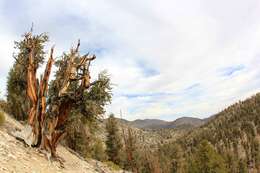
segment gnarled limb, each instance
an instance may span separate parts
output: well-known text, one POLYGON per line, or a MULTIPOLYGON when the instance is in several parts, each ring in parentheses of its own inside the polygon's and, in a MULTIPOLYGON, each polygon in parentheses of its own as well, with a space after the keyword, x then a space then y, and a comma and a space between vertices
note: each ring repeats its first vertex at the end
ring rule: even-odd
POLYGON ((48 110, 46 101, 48 89, 48 82, 50 77, 52 66, 54 63, 53 53, 54 47, 51 48, 50 55, 46 65, 44 73, 39 82, 36 77, 37 68, 35 64, 35 43, 30 32, 26 35, 26 42, 29 53, 27 71, 27 92, 31 105, 28 120, 28 125, 19 133, 16 136, 23 139, 28 145, 40 148, 49 152, 51 156, 56 157, 56 149, 59 142, 66 134, 66 122, 70 112, 73 107, 78 106, 75 102, 81 99, 84 94, 84 92, 94 84, 90 82, 90 75, 89 71, 90 63, 97 57, 87 54, 81 57, 78 55, 80 43, 79 40, 76 48, 71 50, 71 55, 64 60, 64 71, 59 79, 61 78, 61 84, 57 85, 58 93, 54 100, 49 103, 48 110), (69 86, 74 86, 73 91, 68 92, 69 86), (82 74, 78 74, 80 70, 82 74))

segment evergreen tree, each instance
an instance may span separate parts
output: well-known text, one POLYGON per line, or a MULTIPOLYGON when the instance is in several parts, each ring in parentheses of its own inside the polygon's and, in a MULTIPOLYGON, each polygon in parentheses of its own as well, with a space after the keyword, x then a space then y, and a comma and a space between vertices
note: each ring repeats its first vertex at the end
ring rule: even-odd
POLYGON ((227 171, 225 167, 224 161, 223 159, 214 149, 209 143, 208 141, 204 140, 199 144, 199 146, 197 152, 196 151, 194 159, 192 162, 192 169, 188 170, 191 172, 196 173, 226 173, 227 171))
POLYGON ((173 144, 167 144, 160 146, 159 145, 158 154, 159 158, 161 167, 164 173, 165 172, 182 173, 186 172, 186 164, 184 156, 184 152, 179 144, 175 143, 173 144))
POLYGON ((56 148, 61 139, 66 136, 67 128, 70 128, 70 137, 72 137, 68 145, 81 154, 85 156, 85 140, 84 128, 87 122, 94 121, 104 114, 105 111, 104 106, 110 102, 112 94, 110 84, 110 79, 104 72, 100 73, 97 80, 92 82, 90 75, 90 64, 97 56, 86 54, 82 56, 79 53, 80 39, 76 48, 71 48, 70 53, 64 55, 59 59, 53 57, 54 47, 51 48, 50 55, 46 64, 44 73, 37 79, 37 70, 44 61, 44 48, 45 44, 48 40, 47 34, 33 35, 31 31, 24 35, 23 41, 15 42, 15 47, 19 51, 14 57, 16 61, 9 73, 7 87, 8 91, 7 100, 10 107, 10 113, 14 115, 17 119, 23 120, 28 119, 27 126, 32 137, 29 141, 23 138, 24 134, 28 134, 25 128, 16 133, 29 145, 35 147, 40 147, 50 153, 52 157, 56 157, 56 148), (54 79, 49 83, 49 79, 54 62, 57 67, 57 70, 54 79), (68 119, 72 120, 69 123, 68 119))
POLYGON ((121 138, 119 134, 119 128, 117 122, 117 121, 113 115, 111 114, 109 118, 107 119, 106 128, 107 133, 106 148, 106 152, 108 156, 108 160, 113 162, 116 164, 121 165, 122 161, 121 157, 122 145, 121 138))
MULTIPOLYGON (((68 125, 68 132, 65 138, 66 142, 70 148, 81 154, 84 157, 91 157, 94 143, 95 129, 98 128, 96 119, 97 121, 105 112, 105 105, 111 102, 112 96, 112 89, 110 79, 106 71, 102 71, 98 76, 96 84, 91 87, 88 92, 85 92, 81 99, 77 104, 77 106, 72 109, 67 123, 68 125)), ((70 56, 70 54, 66 54, 64 53, 55 64, 58 68, 55 74, 55 80, 51 81, 49 91, 49 95, 48 102, 51 103, 57 102, 59 105, 59 88, 61 84, 61 80, 64 79, 66 68, 66 61, 70 56)), ((68 89, 68 93, 75 93, 78 83, 74 82, 68 89)))
POLYGON ((229 152, 227 151, 224 156, 228 171, 231 173, 238 172, 238 169, 239 165, 238 167, 239 162, 239 158, 233 153, 229 151, 229 152))
MULTIPOLYGON (((26 94, 27 82, 27 71, 28 63, 29 51, 26 46, 26 39, 24 39, 20 41, 15 41, 15 48, 18 52, 13 55, 15 60, 16 60, 13 66, 10 70, 8 74, 7 81, 7 92, 8 112, 16 118, 16 119, 21 120, 26 120, 28 116, 29 108, 30 108, 29 101, 26 94)), ((35 58, 35 65, 36 69, 35 70, 43 63, 45 53, 44 51, 44 47, 48 40, 48 38, 47 34, 43 33, 38 35, 34 35, 32 38, 35 43, 35 52, 34 50, 35 58)))
POLYGON ((247 166, 245 161, 241 159, 239 162, 239 166, 238 164, 239 168, 238 167, 239 171, 237 172, 242 173, 248 173, 248 171, 247 166))
POLYGON ((152 152, 148 149, 143 149, 145 150, 140 150, 139 153, 138 162, 137 167, 138 165, 138 171, 142 173, 149 173, 153 172, 152 158, 154 157, 152 152))
POLYGON ((260 146, 259 142, 257 138, 253 139, 251 146, 251 150, 252 158, 254 161, 254 166, 257 168, 260 164, 260 146))
POLYGON ((69 121, 67 129, 67 134, 65 138, 66 143, 68 147, 75 151, 84 157, 89 153, 87 153, 87 149, 89 146, 90 136, 87 132, 86 128, 82 122, 78 114, 74 115, 76 113, 72 112, 73 116, 69 119, 69 121))
POLYGON ((126 157, 127 164, 125 165, 127 169, 131 169, 133 173, 137 172, 137 158, 138 160, 137 145, 136 137, 133 133, 132 129, 130 128, 128 128, 127 135, 126 134, 122 134, 124 135, 125 148, 126 154, 127 159, 126 157))

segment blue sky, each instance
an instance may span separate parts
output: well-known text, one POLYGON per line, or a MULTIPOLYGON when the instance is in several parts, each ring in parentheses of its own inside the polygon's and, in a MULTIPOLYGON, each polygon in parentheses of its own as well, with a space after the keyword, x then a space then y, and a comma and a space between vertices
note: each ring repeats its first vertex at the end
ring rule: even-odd
POLYGON ((0 0, 0 61, 0 84, 1 98, 5 95, 6 76, 13 62, 13 40, 19 40, 24 32, 29 30, 33 21, 36 33, 47 32, 50 36, 50 41, 46 49, 47 53, 51 45, 55 44, 55 56, 59 56, 64 51, 68 51, 71 46, 76 44, 77 39, 80 38, 82 43, 81 53, 91 52, 97 55, 97 60, 92 66, 92 78, 96 78, 99 71, 106 69, 110 75, 114 84, 114 94, 112 104, 107 107, 107 111, 117 114, 122 110, 124 118, 131 119, 158 118, 168 120, 173 120, 182 116, 190 116, 204 118, 220 111, 229 105, 239 100, 244 99, 260 91, 260 0, 220 0, 216 1, 210 0, 185 0, 181 1, 173 0, 124 0, 77 0, 73 1, 63 0, 46 0, 42 1, 24 0, 14 1, 0 0))

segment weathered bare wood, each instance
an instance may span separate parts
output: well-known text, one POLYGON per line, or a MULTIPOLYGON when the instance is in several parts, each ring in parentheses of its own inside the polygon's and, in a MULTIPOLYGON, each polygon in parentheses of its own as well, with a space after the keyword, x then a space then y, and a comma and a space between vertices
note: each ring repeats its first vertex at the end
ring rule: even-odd
POLYGON ((75 51, 77 54, 79 51, 80 43, 80 39, 78 39, 78 41, 75 51))
MULTIPOLYGON (((95 57, 95 56, 90 57, 86 56, 81 57, 79 62, 77 64, 75 61, 75 57, 80 45, 80 40, 75 50, 72 50, 71 56, 68 58, 67 63, 67 67, 65 75, 65 79, 61 88, 62 88, 59 93, 59 96, 63 96, 67 94, 67 90, 71 83, 73 81, 78 80, 76 81, 81 81, 81 85, 78 89, 75 94, 79 94, 79 96, 83 94, 84 90, 84 89, 81 88, 88 88, 91 86, 90 83, 90 78, 89 71, 85 68, 89 68, 85 65, 96 58, 95 57), (83 74, 79 75, 77 71, 81 68, 83 68, 83 74)), ((57 115, 55 115, 52 119, 47 122, 48 129, 48 135, 43 134, 43 137, 42 148, 48 148, 53 156, 57 155, 56 154, 56 149, 57 145, 61 139, 65 136, 66 133, 63 126, 67 120, 69 114, 73 104, 73 101, 68 100, 61 102, 58 106, 57 115)))
POLYGON ((26 39, 28 39, 29 58, 29 62, 27 72, 27 94, 31 103, 32 107, 31 107, 29 115, 29 119, 28 120, 30 125, 33 125, 33 121, 34 121, 36 115, 37 103, 37 94, 36 75, 36 71, 34 63, 34 51, 35 47, 32 41, 31 37, 30 37, 26 39))
POLYGON ((65 94, 69 86, 71 81, 76 80, 77 80, 76 77, 77 69, 77 65, 75 61, 76 54, 78 53, 80 44, 80 40, 78 40, 78 43, 76 48, 74 50, 72 47, 71 52, 71 54, 67 62, 67 68, 65 73, 65 77, 63 81, 63 85, 61 86, 63 86, 59 92, 59 96, 61 96, 65 94))
POLYGON ((41 112, 39 118, 41 122, 41 125, 42 127, 46 111, 46 95, 48 88, 48 83, 52 67, 52 66, 54 62, 53 56, 54 46, 51 48, 50 57, 46 65, 46 66, 43 78, 42 79, 40 85, 40 91, 41 107, 41 112))
POLYGON ((65 124, 68 118, 70 112, 73 106, 74 102, 78 98, 71 99, 69 94, 67 91, 71 83, 75 81, 80 83, 80 84, 72 96, 75 97, 81 97, 86 89, 95 84, 95 82, 91 83, 89 70, 90 62, 96 58, 95 56, 91 56, 87 54, 81 57, 78 55, 80 44, 80 39, 75 49, 71 49, 71 53, 69 57, 65 61, 67 67, 65 73, 65 77, 63 81, 58 94, 59 98, 66 97, 66 99, 62 99, 56 102, 50 104, 50 110, 48 110, 48 116, 47 116, 46 104, 46 100, 48 89, 48 84, 52 68, 54 61, 53 55, 54 47, 52 47, 50 52, 50 56, 46 65, 44 73, 41 77, 39 82, 36 77, 37 68, 39 68, 35 66, 35 43, 32 38, 32 34, 28 33, 25 37, 26 37, 26 42, 29 53, 27 71, 27 94, 31 104, 31 108, 29 112, 28 121, 29 125, 20 132, 16 134, 16 136, 23 139, 27 144, 31 146, 35 146, 47 151, 51 156, 56 157, 56 148, 60 140, 66 135, 65 124), (80 69, 83 73, 79 74, 80 69))

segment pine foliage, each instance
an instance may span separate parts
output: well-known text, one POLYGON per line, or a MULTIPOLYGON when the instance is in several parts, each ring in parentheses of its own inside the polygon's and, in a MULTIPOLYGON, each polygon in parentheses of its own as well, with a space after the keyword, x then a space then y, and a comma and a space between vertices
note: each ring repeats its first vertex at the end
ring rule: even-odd
POLYGON ((119 133, 119 127, 117 121, 113 115, 109 115, 111 116, 107 119, 106 128, 107 133, 106 148, 107 146, 106 151, 108 158, 108 160, 113 162, 118 165, 121 165, 122 162, 121 155, 123 145, 122 144, 121 137, 119 133))

